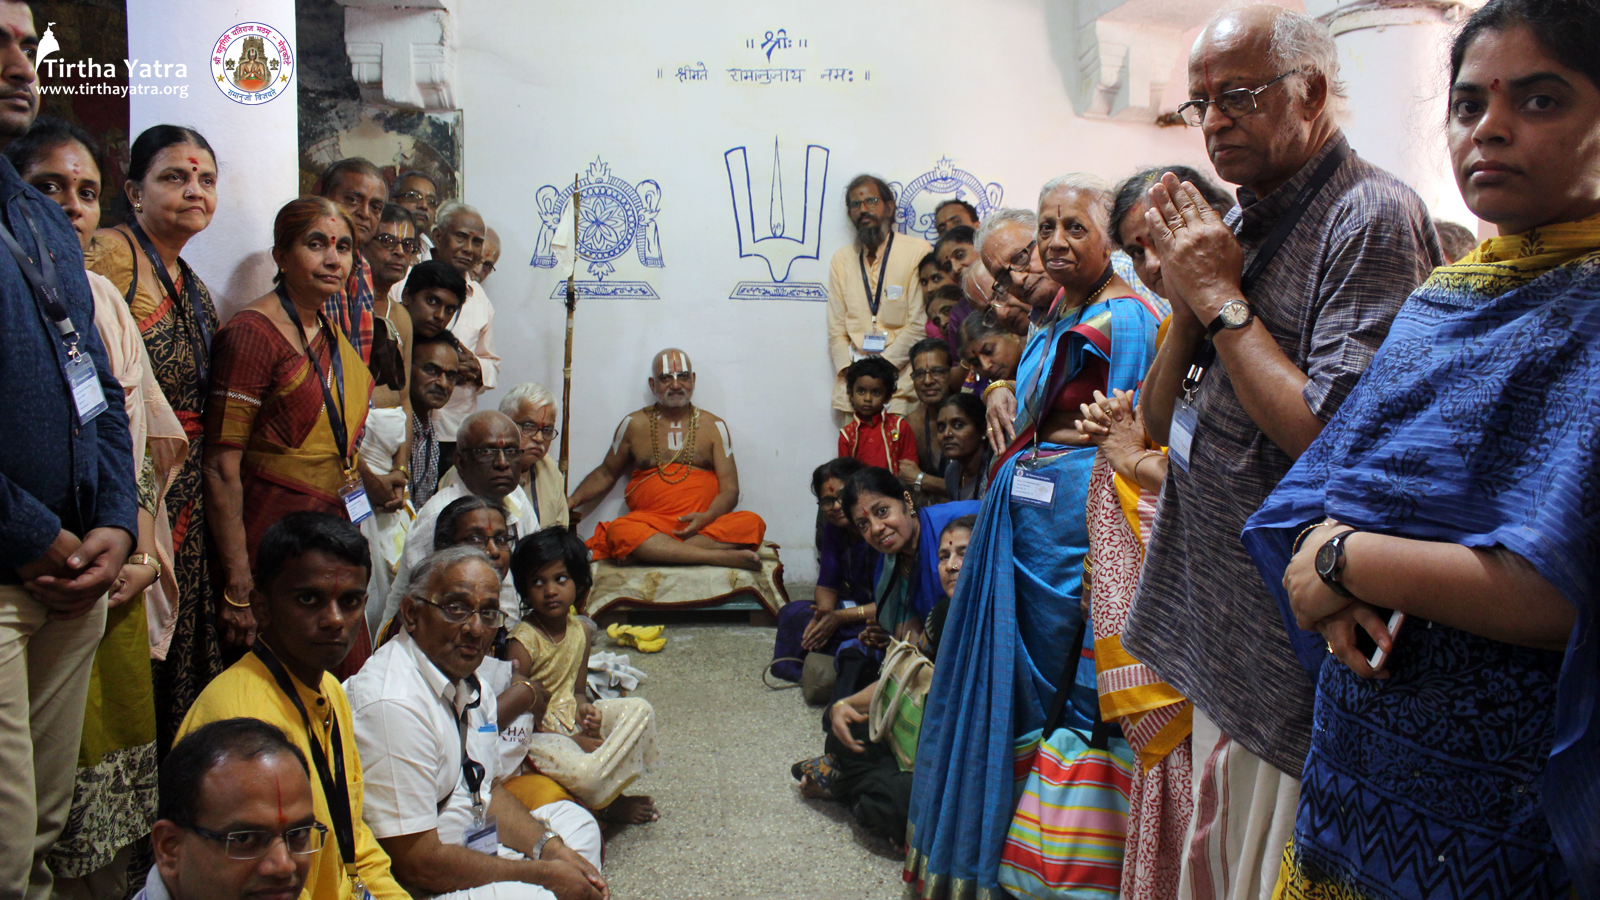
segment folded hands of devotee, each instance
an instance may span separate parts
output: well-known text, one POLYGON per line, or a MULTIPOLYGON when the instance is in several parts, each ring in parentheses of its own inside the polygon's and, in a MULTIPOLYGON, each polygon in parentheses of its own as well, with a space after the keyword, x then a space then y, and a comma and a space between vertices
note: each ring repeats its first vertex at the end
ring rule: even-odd
POLYGON ((1299 627, 1321 633, 1328 644, 1328 651, 1360 677, 1384 679, 1390 676, 1386 670, 1372 668, 1357 644, 1357 628, 1364 629, 1384 651, 1392 649, 1392 640, 1383 617, 1374 607, 1356 598, 1340 596, 1323 581, 1316 568, 1317 552, 1327 540, 1351 528, 1330 518, 1308 531, 1285 571, 1283 582, 1299 627))
POLYGON ((1203 197, 1193 184, 1181 182, 1170 171, 1149 190, 1150 204, 1146 217, 1157 254, 1162 262, 1161 270, 1167 290, 1187 304, 1199 322, 1209 323, 1218 315, 1224 303, 1231 299, 1243 300, 1240 288, 1243 258, 1242 248, 1219 214, 1203 197))
POLYGON ((93 528, 81 541, 63 529, 41 559, 17 569, 17 573, 32 596, 48 607, 50 620, 67 620, 86 615, 111 586, 120 572, 133 543, 130 535, 120 528, 93 528))
POLYGON ((870 648, 882 649, 888 646, 890 635, 875 622, 866 626, 858 635, 858 639, 864 645, 870 648))
POLYGON ((807 624, 802 634, 801 641, 802 648, 809 651, 815 651, 826 645, 841 624, 838 610, 817 608, 813 609, 811 621, 807 624))

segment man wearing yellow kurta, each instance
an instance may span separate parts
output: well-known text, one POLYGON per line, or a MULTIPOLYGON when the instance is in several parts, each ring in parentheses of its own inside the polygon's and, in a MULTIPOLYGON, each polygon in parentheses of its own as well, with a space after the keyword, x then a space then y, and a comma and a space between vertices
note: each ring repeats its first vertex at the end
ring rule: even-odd
POLYGON ((861 175, 846 188, 846 208, 857 239, 835 252, 830 265, 828 310, 829 352, 837 376, 831 404, 835 410, 850 413, 843 372, 853 361, 867 355, 880 355, 895 366, 900 375, 888 409, 903 415, 916 400, 910 374, 910 348, 925 337, 926 318, 917 265, 932 247, 920 237, 894 232, 895 200, 890 187, 875 176, 861 175))
POLYGON ((315 818, 330 829, 325 842, 316 853, 301 897, 307 900, 365 900, 356 893, 358 879, 374 900, 410 900, 391 874, 390 860, 363 819, 363 775, 348 698, 330 669, 339 663, 354 641, 355 629, 366 628, 364 609, 371 556, 363 536, 352 523, 320 512, 293 513, 268 528, 258 547, 253 610, 260 627, 256 648, 211 682, 192 706, 178 731, 179 738, 211 722, 238 717, 255 718, 279 727, 305 755, 310 766, 315 818), (336 780, 341 767, 348 790, 354 852, 353 873, 344 863, 336 833, 336 822, 315 761, 319 751, 336 780), (306 717, 280 685, 285 681, 292 685, 306 717))

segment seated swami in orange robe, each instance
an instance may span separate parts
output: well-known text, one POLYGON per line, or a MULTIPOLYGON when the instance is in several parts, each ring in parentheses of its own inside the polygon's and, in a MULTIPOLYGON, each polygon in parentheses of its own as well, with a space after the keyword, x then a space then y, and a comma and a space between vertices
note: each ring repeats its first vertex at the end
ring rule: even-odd
POLYGON ((758 570, 760 566, 755 550, 764 538, 765 524, 753 511, 734 511, 739 495, 737 470, 727 425, 718 417, 691 404, 696 377, 686 353, 671 348, 656 355, 648 383, 658 402, 626 416, 604 461, 584 478, 567 502, 573 511, 606 495, 625 472, 633 472, 624 493, 630 512, 621 518, 598 525, 588 545, 594 558, 649 565, 711 565, 758 570))

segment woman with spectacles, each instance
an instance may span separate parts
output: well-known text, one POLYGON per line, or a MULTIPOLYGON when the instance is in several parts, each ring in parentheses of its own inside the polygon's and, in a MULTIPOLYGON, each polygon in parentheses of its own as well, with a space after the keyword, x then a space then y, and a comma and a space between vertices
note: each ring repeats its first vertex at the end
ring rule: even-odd
POLYGON ((521 438, 521 455, 518 463, 520 483, 536 507, 539 527, 571 524, 563 478, 556 460, 548 453, 559 431, 556 425, 559 414, 557 401, 550 391, 536 383, 526 382, 512 387, 500 402, 499 409, 517 424, 521 438))
MULTIPOLYGON (((217 334, 213 358, 212 393, 206 419, 205 505, 223 574, 224 602, 249 617, 255 549, 267 528, 292 511, 316 511, 355 520, 369 516, 372 485, 365 485, 357 461, 373 385, 371 373, 343 330, 323 314, 323 304, 343 287, 351 265, 355 229, 347 213, 326 198, 304 198, 287 203, 275 217, 273 257, 279 268, 276 289, 247 305, 217 334)), ((364 629, 337 676, 355 673, 371 651, 364 629)), ((254 620, 250 617, 244 627, 230 627, 230 640, 247 645, 254 636, 254 620)))
POLYGON ((1047 711, 1059 689, 1067 695, 1066 725, 1087 731, 1101 720, 1092 664, 1068 657, 1068 650, 1090 626, 1082 604, 1088 537, 1085 503, 1096 450, 1079 426, 1081 403, 1094 401, 1094 391, 1133 390, 1155 356, 1159 315, 1113 269, 1108 231, 1111 196, 1104 182, 1081 173, 1054 179, 1040 192, 1031 249, 1021 216, 988 219, 978 237, 983 263, 1000 282, 1019 281, 1013 293, 1029 298, 1037 319, 1011 381, 994 381, 988 389, 993 439, 1007 426, 1003 452, 997 455, 965 569, 952 604, 941 652, 957 664, 937 668, 924 712, 912 799, 912 839, 904 876, 924 887, 919 896, 936 896, 949 883, 994 885, 1011 808, 952 786, 1011 782, 1013 740, 1045 728, 1047 711), (1013 401, 1014 418, 994 424, 1002 393, 1013 401))

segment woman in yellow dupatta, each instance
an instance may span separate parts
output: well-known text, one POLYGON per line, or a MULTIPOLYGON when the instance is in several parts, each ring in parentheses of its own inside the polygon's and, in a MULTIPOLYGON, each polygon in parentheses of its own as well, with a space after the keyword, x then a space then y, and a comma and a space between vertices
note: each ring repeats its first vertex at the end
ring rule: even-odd
MULTIPOLYGON (((345 497, 361 485, 356 456, 373 386, 370 372, 340 327, 321 314, 323 302, 343 287, 352 259, 353 228, 347 214, 324 198, 305 198, 289 202, 275 217, 273 258, 280 268, 277 289, 246 306, 218 332, 214 346, 212 390, 206 410, 205 497, 207 515, 225 578, 225 603, 242 608, 250 603, 254 551, 265 529, 292 511, 317 511, 349 518, 345 497)), ((345 662, 358 665, 366 657, 361 639, 345 662)))
MULTIPOLYGON (((1081 427, 1101 448, 1091 473, 1086 514, 1090 539, 1085 567, 1095 638, 1095 653, 1100 709, 1103 719, 1119 723, 1140 764, 1129 798, 1129 819, 1120 895, 1128 900, 1174 900, 1178 895, 1180 868, 1185 852, 1183 841, 1193 812, 1191 739, 1193 704, 1122 647, 1121 637, 1133 600, 1167 466, 1164 449, 1151 447, 1131 392, 1115 391, 1110 399, 1096 393, 1097 403, 1083 405, 1086 421, 1081 427)), ((1111 237, 1128 255, 1143 285, 1164 297, 1160 260, 1152 248, 1145 219, 1147 186, 1167 172, 1198 186, 1207 201, 1225 213, 1232 198, 1197 172, 1181 165, 1142 170, 1119 184, 1114 196, 1111 237)), ((1157 346, 1164 340, 1170 317, 1157 332, 1157 346)))

